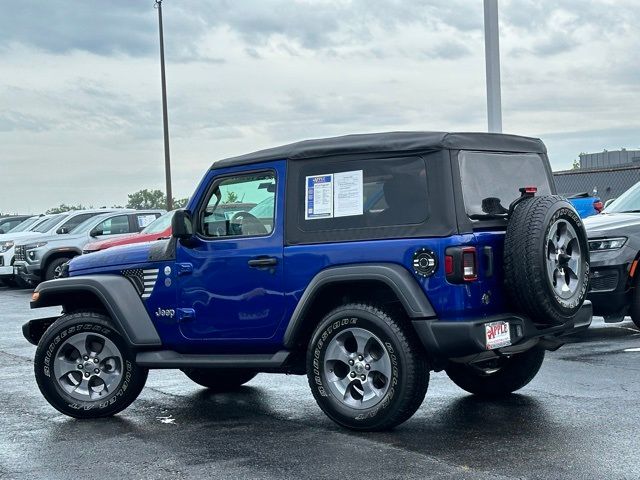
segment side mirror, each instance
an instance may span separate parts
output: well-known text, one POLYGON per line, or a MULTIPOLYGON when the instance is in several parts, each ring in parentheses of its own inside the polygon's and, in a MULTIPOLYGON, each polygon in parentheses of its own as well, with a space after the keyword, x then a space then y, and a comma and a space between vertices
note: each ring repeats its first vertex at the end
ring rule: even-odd
POLYGON ((193 225, 190 211, 184 210, 176 210, 172 218, 172 237, 185 240, 190 239, 193 235, 193 225))
POLYGON ((615 198, 610 198, 612 199, 608 199, 604 204, 604 208, 606 208, 615 200, 617 199, 615 198))
POLYGON ((56 230, 57 235, 58 234, 66 234, 68 233, 68 229, 65 227, 61 227, 56 230))
POLYGON ((93 237, 97 237, 102 235, 105 233, 101 230, 97 229, 93 229, 92 231, 91 229, 90 236, 93 237))

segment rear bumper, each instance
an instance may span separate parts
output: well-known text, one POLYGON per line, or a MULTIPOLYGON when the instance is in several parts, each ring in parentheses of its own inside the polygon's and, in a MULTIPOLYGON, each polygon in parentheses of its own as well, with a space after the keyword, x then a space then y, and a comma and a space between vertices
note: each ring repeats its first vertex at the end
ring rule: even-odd
POLYGON ((541 326, 524 316, 513 314, 508 314, 462 321, 416 320, 412 322, 418 336, 430 355, 437 358, 456 358, 479 354, 485 352, 496 352, 506 353, 519 351, 523 347, 529 348, 529 344, 533 344, 541 340, 546 340, 558 348, 562 343, 557 338, 588 328, 591 324, 593 312, 591 302, 586 301, 572 321, 556 326, 541 326), (509 323, 511 338, 511 346, 505 347, 495 350, 487 349, 485 337, 485 324, 501 321, 509 323))

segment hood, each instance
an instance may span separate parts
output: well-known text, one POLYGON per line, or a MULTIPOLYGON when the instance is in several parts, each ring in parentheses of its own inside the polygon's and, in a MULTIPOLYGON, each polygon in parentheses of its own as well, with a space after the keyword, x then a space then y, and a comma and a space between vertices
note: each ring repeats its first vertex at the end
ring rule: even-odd
POLYGON ((72 259, 69 266, 69 270, 70 274, 82 270, 137 264, 145 264, 149 262, 149 254, 153 242, 148 242, 119 246, 103 250, 78 256, 72 259))
POLYGON ((69 240, 73 240, 84 237, 86 235, 80 234, 73 235, 69 234, 36 234, 38 235, 31 236, 21 239, 19 243, 22 245, 26 244, 35 239, 39 242, 46 242, 50 243, 55 242, 68 242, 69 240))
POLYGON ((140 233, 133 233, 129 234, 123 235, 111 239, 92 242, 85 246, 85 250, 95 251, 104 249, 109 248, 114 246, 123 245, 131 243, 140 236, 140 233))
POLYGON ((622 236, 627 236, 640 233, 640 213, 613 213, 609 214, 601 214, 589 217, 583 220, 589 238, 609 237, 622 236))
POLYGON ((43 235, 42 233, 32 232, 27 231, 25 232, 19 232, 3 234, 0 234, 0 242, 22 240, 23 238, 34 237, 34 238, 39 237, 43 235))

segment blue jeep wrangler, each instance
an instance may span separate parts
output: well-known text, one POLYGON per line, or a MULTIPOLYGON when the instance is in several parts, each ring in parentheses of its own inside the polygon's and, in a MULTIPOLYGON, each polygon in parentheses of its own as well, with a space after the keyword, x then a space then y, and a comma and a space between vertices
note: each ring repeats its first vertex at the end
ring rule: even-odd
POLYGON ((33 294, 31 307, 62 306, 62 316, 29 321, 22 329, 26 338, 36 345, 35 376, 44 397, 59 411, 77 418, 110 416, 126 408, 140 394, 150 368, 180 369, 197 384, 220 392, 239 387, 260 372, 304 374, 321 409, 338 424, 357 430, 388 429, 410 418, 423 402, 431 371, 445 371, 455 384, 476 395, 501 396, 522 388, 536 376, 547 350, 559 349, 565 335, 590 326, 592 305, 585 301, 589 275, 588 247, 581 219, 567 200, 556 195, 545 147, 540 140, 517 136, 475 133, 406 133, 358 135, 306 141, 216 162, 205 176, 186 208, 175 213, 171 240, 119 247, 74 258, 63 271, 63 278, 42 283, 33 294), (232 202, 254 205, 233 211, 232 202))

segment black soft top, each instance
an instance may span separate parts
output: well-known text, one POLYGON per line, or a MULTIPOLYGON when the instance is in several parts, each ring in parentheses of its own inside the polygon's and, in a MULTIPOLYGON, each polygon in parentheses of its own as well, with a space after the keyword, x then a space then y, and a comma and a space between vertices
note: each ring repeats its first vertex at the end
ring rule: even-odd
POLYGON ((299 160, 340 155, 376 153, 403 152, 420 152, 452 149, 485 151, 546 153, 546 147, 540 139, 515 135, 487 133, 423 132, 385 132, 387 133, 356 134, 320 139, 307 140, 220 160, 214 163, 212 169, 281 159, 299 160))

